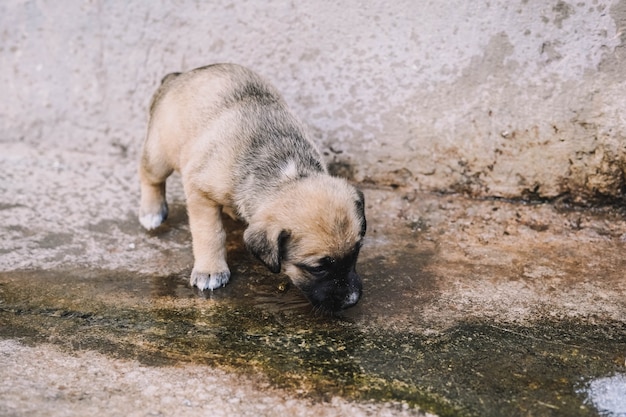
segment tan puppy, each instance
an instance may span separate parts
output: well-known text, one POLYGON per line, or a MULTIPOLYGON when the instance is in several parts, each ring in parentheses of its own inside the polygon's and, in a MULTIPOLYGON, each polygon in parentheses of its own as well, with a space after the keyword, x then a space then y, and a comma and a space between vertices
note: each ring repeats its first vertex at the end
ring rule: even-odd
POLYGON ((233 212, 248 224, 243 236, 247 248, 273 272, 284 271, 315 306, 327 310, 336 311, 355 305, 362 293, 362 283, 354 268, 366 229, 363 194, 343 180, 329 176, 319 153, 307 136, 300 122, 288 109, 278 92, 257 74, 241 66, 230 64, 218 64, 166 76, 152 99, 148 130, 140 162, 141 200, 139 220, 148 231, 157 227, 167 218, 165 180, 175 170, 180 172, 187 201, 194 257, 190 283, 201 289, 216 289, 228 283, 230 272, 226 262, 225 233, 220 219, 223 207, 233 212))

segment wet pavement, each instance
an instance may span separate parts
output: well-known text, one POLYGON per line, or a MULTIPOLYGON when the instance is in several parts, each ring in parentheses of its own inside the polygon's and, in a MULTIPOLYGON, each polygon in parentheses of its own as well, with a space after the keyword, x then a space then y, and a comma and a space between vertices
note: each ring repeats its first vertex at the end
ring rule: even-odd
MULTIPOLYGON (((617 208, 575 209, 563 203, 535 204, 497 200, 474 200, 463 197, 365 186, 369 231, 357 269, 364 279, 364 296, 358 305, 336 317, 317 315, 285 276, 271 274, 244 250, 242 242, 243 225, 227 219, 229 258, 232 274, 230 285, 214 292, 198 292, 187 285, 192 260, 184 201, 174 188, 168 224, 151 234, 141 231, 129 204, 122 216, 92 219, 68 232, 38 230, 31 224, 4 224, 4 232, 13 234, 12 243, 6 243, 0 275, 0 339, 18 343, 21 349, 48 349, 75 359, 91 351, 117 362, 132 361, 150 369, 193 369, 202 372, 224 372, 223 384, 233 384, 231 376, 248 382, 252 393, 267 392, 274 409, 288 401, 304 401, 298 415, 344 414, 335 401, 367 408, 350 409, 354 415, 414 414, 429 413, 441 416, 625 416, 626 340, 625 217, 617 208), (16 254, 30 251, 35 260, 26 266, 16 254), (70 258, 59 255, 66 249, 70 258)), ((23 416, 26 405, 0 384, 0 412, 23 416)), ((34 390, 31 400, 45 407, 55 402, 34 390)), ((6 198, 0 214, 23 207, 6 198)), ((38 377, 36 372, 23 382, 30 387, 38 377)))

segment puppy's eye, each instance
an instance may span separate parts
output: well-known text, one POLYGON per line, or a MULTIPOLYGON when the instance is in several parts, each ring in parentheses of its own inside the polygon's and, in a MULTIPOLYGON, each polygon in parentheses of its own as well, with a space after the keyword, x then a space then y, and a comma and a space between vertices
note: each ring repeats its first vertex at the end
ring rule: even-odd
POLYGON ((336 262, 336 259, 329 257, 325 257, 318 260, 316 265, 298 264, 297 266, 309 273, 319 278, 325 277, 329 272, 329 271, 336 262))
POLYGON ((314 266, 303 265, 302 268, 313 275, 317 276, 322 275, 327 272, 326 268, 322 265, 314 266))

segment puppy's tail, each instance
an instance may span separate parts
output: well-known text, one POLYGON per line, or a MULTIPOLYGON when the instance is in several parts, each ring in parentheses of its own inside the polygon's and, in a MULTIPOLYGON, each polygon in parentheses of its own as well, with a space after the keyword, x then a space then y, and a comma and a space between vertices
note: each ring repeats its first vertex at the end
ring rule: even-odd
POLYGON ((169 74, 168 74, 162 78, 161 83, 161 85, 163 85, 167 82, 181 75, 181 72, 174 72, 169 74))
POLYGON ((152 115, 154 111, 157 104, 165 93, 168 88, 166 84, 177 77, 183 73, 180 72, 176 72, 165 75, 162 79, 160 86, 154 94, 151 100, 149 108, 149 114, 152 115))

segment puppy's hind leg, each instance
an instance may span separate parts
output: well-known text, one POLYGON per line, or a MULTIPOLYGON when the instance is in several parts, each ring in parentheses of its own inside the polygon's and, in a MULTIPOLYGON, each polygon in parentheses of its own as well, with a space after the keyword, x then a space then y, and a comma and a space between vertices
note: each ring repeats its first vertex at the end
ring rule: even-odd
POLYGON ((162 159, 156 158, 148 152, 147 146, 145 146, 143 152, 140 163, 139 172, 141 192, 141 197, 139 213, 139 220, 144 229, 151 230, 155 229, 164 222, 168 214, 168 208, 166 200, 166 178, 174 171, 162 159))
POLYGON ((209 289, 211 290, 225 286, 229 282, 230 272, 226 260, 226 236, 221 219, 221 206, 208 198, 201 192, 185 186, 186 195, 194 258, 194 265, 190 280, 190 284, 202 290, 209 289))

